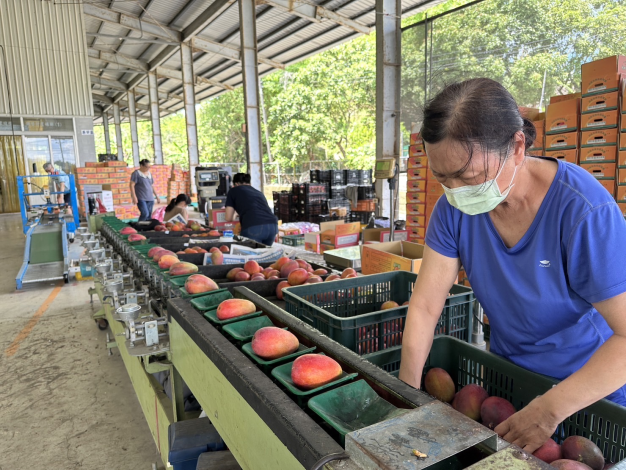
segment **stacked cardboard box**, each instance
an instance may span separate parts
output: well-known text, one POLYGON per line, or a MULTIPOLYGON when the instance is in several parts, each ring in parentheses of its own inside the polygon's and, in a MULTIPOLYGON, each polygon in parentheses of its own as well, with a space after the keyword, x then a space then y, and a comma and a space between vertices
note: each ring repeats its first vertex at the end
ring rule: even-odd
POLYGON ((108 162, 87 162, 84 167, 77 168, 77 185, 79 204, 79 208, 82 215, 86 215, 85 200, 85 186, 94 185, 99 185, 103 190, 112 192, 114 205, 127 204, 132 204, 128 180, 126 162, 110 161, 108 162))
POLYGON ((580 94, 572 94, 552 97, 546 111, 544 147, 546 156, 569 162, 577 165, 579 160, 580 130, 580 111, 581 101, 580 94))
POLYGON ((542 156, 545 154, 545 123, 546 113, 540 113, 538 109, 530 108, 524 108, 520 107, 521 115, 533 122, 536 130, 536 138, 529 150, 529 155, 542 156))
POLYGON ((171 170, 170 178, 167 184, 167 194, 168 200, 175 198, 180 194, 184 193, 189 195, 191 192, 189 172, 183 171, 180 165, 172 165, 171 170))
POLYGON ((624 216, 626 217, 626 74, 622 74, 622 82, 619 100, 619 126, 618 130, 620 131, 617 135, 618 145, 617 143, 618 154, 617 159, 618 173, 617 184, 618 182, 616 200, 624 216))

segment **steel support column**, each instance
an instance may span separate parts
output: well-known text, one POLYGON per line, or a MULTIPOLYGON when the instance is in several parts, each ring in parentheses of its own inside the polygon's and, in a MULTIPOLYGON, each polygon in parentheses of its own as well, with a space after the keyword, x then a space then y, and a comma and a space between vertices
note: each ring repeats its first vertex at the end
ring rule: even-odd
POLYGON ((134 166, 138 168, 140 159, 139 152, 138 133, 137 126, 136 105, 135 94, 133 90, 129 90, 127 94, 128 98, 128 108, 130 124, 132 145, 133 158, 134 166))
POLYGON ((111 106, 113 107, 115 129, 118 160, 120 161, 124 161, 123 145, 122 140, 121 124, 121 120, 119 104, 115 103, 111 106))
POLYGON ((103 125, 104 135, 105 139, 106 153, 109 154, 111 153, 111 146, 109 130, 109 121, 108 113, 103 111, 102 115, 103 125))
POLYGON ((158 90, 157 75, 153 72, 148 74, 150 109, 151 120, 152 124, 153 144, 155 159, 155 164, 163 164, 163 159, 162 142, 160 120, 158 90))
MULTIPOLYGON (((399 166, 402 146, 400 130, 400 97, 401 75, 401 0, 376 0, 376 158, 394 158, 399 166)), ((376 186, 377 197, 381 203, 385 200, 383 195, 389 192, 389 185, 385 182, 378 182, 376 186)), ((398 204, 395 204, 395 213, 389 215, 392 220, 397 219, 398 211, 398 204)), ((388 211, 388 201, 379 212, 388 211)), ((394 193, 397 202, 397 187, 394 193)))
POLYGON ((181 43, 181 60, 183 80, 183 90, 185 110, 187 138, 189 162, 191 190, 192 194, 197 194, 195 182, 195 169, 199 164, 199 157, 196 112, 195 107, 196 103, 194 85, 195 81, 193 65, 193 57, 192 50, 189 44, 185 43, 181 43))
POLYGON ((260 102, 258 85, 259 81, 258 70, 255 0, 239 0, 240 26, 240 35, 244 96, 246 112, 246 127, 248 172, 250 173, 252 186, 263 192, 263 166, 262 159, 263 155, 262 148, 259 102, 260 102))

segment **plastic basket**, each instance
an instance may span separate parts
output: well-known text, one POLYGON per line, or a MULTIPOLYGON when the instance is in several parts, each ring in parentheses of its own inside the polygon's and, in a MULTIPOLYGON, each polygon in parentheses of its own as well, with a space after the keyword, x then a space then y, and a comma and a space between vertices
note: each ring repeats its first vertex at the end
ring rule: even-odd
POLYGON ((288 235, 290 236, 284 235, 282 239, 281 243, 285 245, 292 246, 303 246, 304 244, 304 235, 288 235))
POLYGON ((286 362, 294 361, 298 357, 303 355, 312 353, 316 350, 316 346, 310 347, 300 344, 297 351, 291 354, 278 358, 270 360, 265 360, 253 353, 251 341, 242 345, 242 351, 250 357, 265 373, 269 373, 275 367, 286 362))
MULTIPOLYGON (((283 291, 287 311, 358 354, 367 354, 401 345, 407 310, 406 306, 380 311, 381 304, 391 299, 401 305, 410 298, 417 274, 403 271, 397 271, 323 283, 313 284, 288 288, 283 291)), ((454 284, 435 330, 435 335, 450 335, 464 341, 469 341, 472 329, 474 295, 470 288, 454 284)))
POLYGON ((216 309, 223 301, 228 300, 233 298, 232 294, 226 289, 218 289, 192 298, 190 302, 195 309, 200 312, 204 312, 210 310, 216 309))
POLYGON ((223 327, 223 331, 225 332, 235 340, 240 343, 251 341, 255 333, 261 328, 274 326, 274 325, 268 316, 262 316, 254 318, 240 321, 229 324, 223 327))
MULTIPOLYGON (((484 387, 491 396, 498 396, 509 400, 517 410, 521 409, 537 396, 546 393, 558 380, 526 370, 501 357, 487 351, 480 350, 470 345, 449 337, 440 337, 435 339, 425 366, 425 371, 433 367, 439 367, 445 369, 456 383, 458 389, 470 383, 476 383, 484 387)), ((604 457, 612 462, 623 460, 626 455, 626 408, 606 400, 601 400, 566 419, 557 429, 554 436, 555 440, 560 443, 567 437, 574 435, 581 435, 593 441, 602 450, 604 457)))

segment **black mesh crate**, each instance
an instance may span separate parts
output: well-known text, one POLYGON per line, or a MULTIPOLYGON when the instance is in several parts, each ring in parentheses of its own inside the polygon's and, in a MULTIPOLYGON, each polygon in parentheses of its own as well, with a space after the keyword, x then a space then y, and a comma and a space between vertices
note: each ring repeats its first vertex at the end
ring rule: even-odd
POLYGON ((331 171, 329 170, 317 170, 318 178, 319 182, 321 183, 326 182, 330 182, 331 180, 331 171))
POLYGON ((330 170, 330 180, 331 184, 336 185, 343 185, 344 183, 344 174, 343 170, 330 170))
POLYGON ((334 199, 345 198, 346 196, 346 186, 341 186, 337 185, 335 186, 331 186, 330 189, 330 199, 334 199))
POLYGON ((328 194, 324 193, 320 194, 309 194, 305 196, 301 197, 300 202, 299 200, 299 205, 312 204, 325 204, 328 199, 328 194))
MULTIPOLYGON (((298 190, 300 195, 323 194, 327 193, 327 187, 325 184, 311 183, 306 183, 298 185, 298 190)), ((297 186, 294 184, 294 193, 297 186)))
POLYGON ((372 174, 372 170, 368 170, 357 170, 359 171, 358 184, 361 185, 368 185, 372 184, 373 180, 372 174))
POLYGON ((350 221, 353 222, 358 222, 362 224, 366 224, 369 223, 370 218, 373 216, 374 212, 364 211, 352 211, 350 214, 350 221))
POLYGON ((358 199, 361 200, 368 200, 376 198, 376 194, 373 185, 363 185, 358 187, 358 199))
POLYGON ((360 170, 344 170, 344 184, 349 185, 347 184, 352 184, 356 185, 360 183, 359 182, 360 170))
POLYGON ((319 176, 319 170, 310 170, 310 182, 313 183, 317 183, 320 181, 319 176))

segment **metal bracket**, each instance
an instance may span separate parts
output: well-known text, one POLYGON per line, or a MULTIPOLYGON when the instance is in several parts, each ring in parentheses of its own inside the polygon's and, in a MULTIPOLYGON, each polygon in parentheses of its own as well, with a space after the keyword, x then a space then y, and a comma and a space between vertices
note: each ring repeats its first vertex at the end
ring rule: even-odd
POLYGON ((151 346, 158 345, 159 341, 158 325, 156 320, 155 320, 145 322, 144 327, 144 334, 146 346, 151 346))

